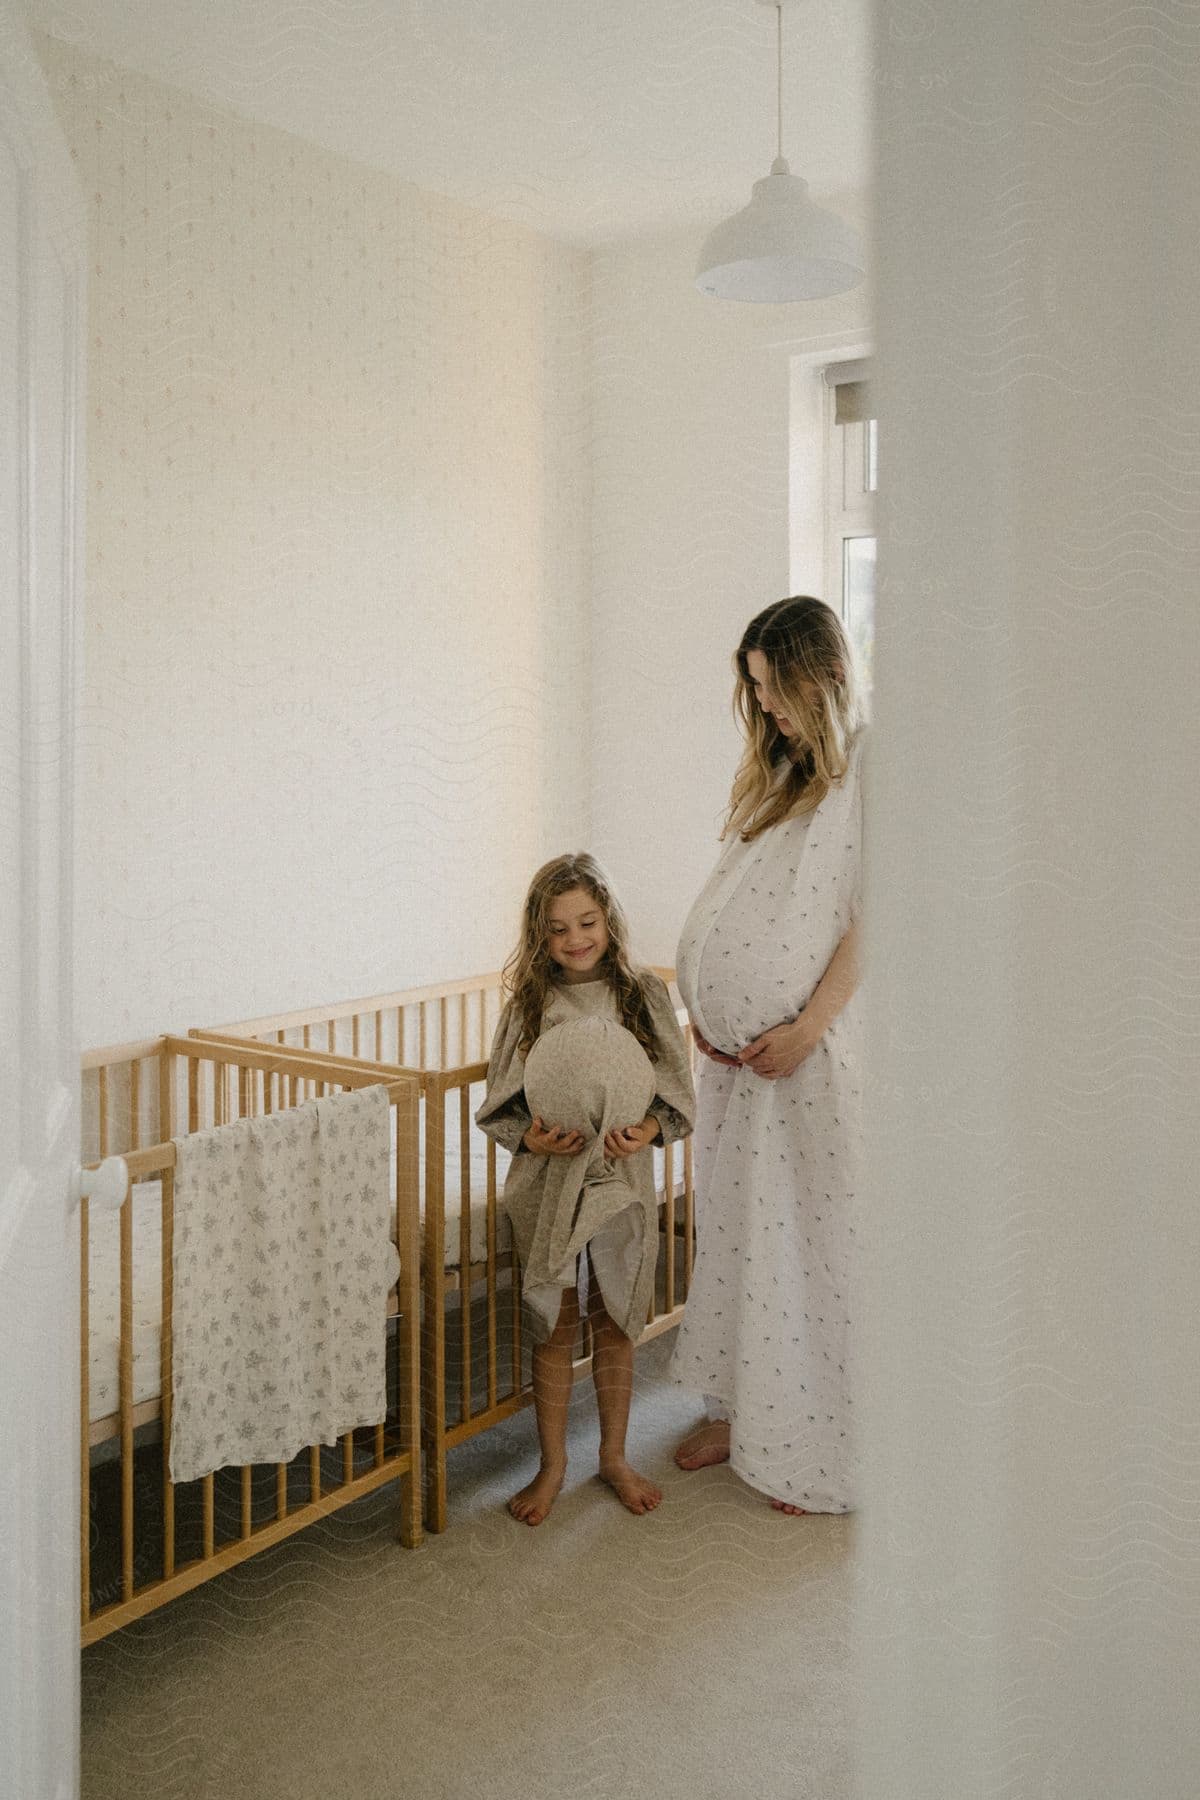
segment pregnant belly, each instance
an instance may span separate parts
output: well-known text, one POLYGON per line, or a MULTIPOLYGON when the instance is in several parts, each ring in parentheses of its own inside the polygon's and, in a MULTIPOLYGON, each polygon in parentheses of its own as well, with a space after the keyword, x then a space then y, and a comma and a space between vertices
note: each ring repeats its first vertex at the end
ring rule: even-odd
POLYGON ((717 929, 711 934, 699 960, 695 993, 697 1015, 714 1047, 735 1054, 764 1031, 801 1011, 802 997, 794 974, 781 961, 777 946, 766 947, 742 940, 730 941, 729 935, 717 929))

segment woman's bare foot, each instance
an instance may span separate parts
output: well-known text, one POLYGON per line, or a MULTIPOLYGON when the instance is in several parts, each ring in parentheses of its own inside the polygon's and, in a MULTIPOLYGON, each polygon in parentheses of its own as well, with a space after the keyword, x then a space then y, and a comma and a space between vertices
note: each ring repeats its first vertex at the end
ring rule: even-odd
POLYGON ((730 1460, 730 1423, 726 1420, 708 1420, 697 1427, 681 1442, 675 1453, 675 1461, 680 1468, 690 1471, 730 1460))
POLYGON ((602 1460, 599 1471, 600 1479, 610 1486, 627 1509, 636 1514, 644 1514, 656 1508, 662 1499, 661 1488, 632 1468, 622 1456, 602 1460))
POLYGON ((789 1516, 809 1516, 806 1509, 772 1498, 771 1503, 772 1508, 789 1516))
POLYGON ((543 1465, 534 1480, 512 1497, 508 1503, 508 1509, 514 1518, 531 1526, 540 1525, 548 1515, 563 1484, 566 1468, 565 1460, 561 1465, 543 1465))

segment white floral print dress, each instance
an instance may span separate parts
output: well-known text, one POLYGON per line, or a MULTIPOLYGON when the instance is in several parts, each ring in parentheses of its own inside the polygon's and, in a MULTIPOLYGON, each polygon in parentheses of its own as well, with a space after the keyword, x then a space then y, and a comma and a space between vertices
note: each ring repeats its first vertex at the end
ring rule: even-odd
MULTIPOLYGON (((773 1081, 699 1057, 695 1162, 699 1241, 694 1276, 672 1363, 674 1380, 716 1398, 731 1423, 731 1467, 758 1491, 814 1512, 846 1512, 855 1505, 855 1459, 849 1355, 854 1215, 860 1148, 860 1002, 854 997, 792 1076, 773 1081)), ((730 838, 685 924, 677 955, 678 988, 695 1026, 714 1047, 732 1054, 772 1026, 800 1014, 861 907, 861 736, 845 776, 810 817, 787 821, 748 843, 730 838)))

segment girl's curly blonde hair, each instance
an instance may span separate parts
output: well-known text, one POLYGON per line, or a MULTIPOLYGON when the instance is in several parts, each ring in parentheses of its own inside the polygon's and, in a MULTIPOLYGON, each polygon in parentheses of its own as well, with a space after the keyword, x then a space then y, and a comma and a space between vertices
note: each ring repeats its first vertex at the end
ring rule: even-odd
POLYGON ((748 624, 733 660, 736 679, 733 707, 747 745, 734 780, 722 838, 735 829, 746 842, 787 819, 814 812, 829 791, 845 775, 852 747, 862 725, 851 646, 837 613, 823 601, 807 596, 796 596, 771 604, 748 624), (774 718, 761 709, 748 666, 748 655, 755 650, 765 657, 771 687, 793 728, 792 738, 784 737, 774 718))
POLYGON ((549 907, 554 900, 578 888, 587 892, 603 915, 608 937, 608 950, 599 968, 616 996, 622 1025, 633 1034, 652 1061, 657 1057, 658 1045, 643 977, 630 964, 628 953, 628 926, 626 917, 599 862, 585 851, 552 858, 534 874, 523 906, 520 942, 503 969, 502 984, 521 1021, 520 1054, 527 1055, 541 1030, 542 1018, 552 987, 562 979, 563 971, 549 956, 549 907))

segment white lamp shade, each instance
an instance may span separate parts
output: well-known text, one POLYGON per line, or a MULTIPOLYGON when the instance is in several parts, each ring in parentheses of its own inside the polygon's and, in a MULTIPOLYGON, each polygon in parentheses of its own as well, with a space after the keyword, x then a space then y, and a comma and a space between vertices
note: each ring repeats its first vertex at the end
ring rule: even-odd
POLYGON ((806 181, 790 174, 786 161, 779 157, 768 176, 754 182, 750 204, 715 228, 702 246, 694 283, 704 295, 745 302, 774 303, 818 299, 851 290, 863 279, 865 268, 860 238, 853 226, 809 200, 806 181))

